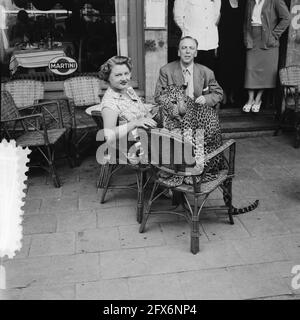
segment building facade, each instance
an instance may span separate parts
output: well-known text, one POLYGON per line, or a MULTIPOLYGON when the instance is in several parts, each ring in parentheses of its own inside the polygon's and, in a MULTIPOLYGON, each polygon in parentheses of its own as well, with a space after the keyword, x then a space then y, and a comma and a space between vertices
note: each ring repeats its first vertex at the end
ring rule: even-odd
MULTIPOLYGON (((154 90, 160 67, 177 58, 177 43, 181 36, 181 32, 174 20, 173 12, 174 0, 64 0, 59 1, 51 0, 40 1, 14 0, 0 0, 1 25, 1 55, 2 73, 6 79, 25 77, 38 78, 43 74, 47 74, 43 78, 46 90, 45 98, 58 98, 63 96, 63 81, 65 77, 54 76, 47 68, 32 68, 31 72, 24 68, 14 70, 11 64, 11 60, 16 48, 26 50, 36 46, 50 50, 61 45, 67 56, 73 57, 78 63, 78 73, 91 74, 96 74, 101 64, 112 55, 118 54, 131 56, 133 63, 133 85, 138 91, 149 102, 153 101, 154 90), (15 27, 18 23, 18 12, 23 9, 27 11, 30 21, 30 25, 26 25, 26 32, 15 27)), ((292 21, 289 30, 282 39, 281 43, 280 66, 300 63, 300 0, 286 0, 292 15, 292 21)), ((244 98, 242 76, 239 84, 241 89, 236 104, 229 107, 224 104, 224 111, 241 109, 241 102, 244 98)), ((274 103, 277 90, 268 93, 270 109, 274 111, 276 107, 274 103)), ((232 63, 230 56, 218 63, 215 72, 218 80, 221 64, 232 63)), ((219 43, 224 43, 230 35, 226 36, 219 26, 219 43)), ((221 5, 221 18, 226 16, 225 6, 221 5)), ((243 64, 240 63, 240 73, 243 74, 243 64)), ((107 87, 103 82, 103 91, 107 87)), ((236 30, 241 34, 243 30, 236 30)))

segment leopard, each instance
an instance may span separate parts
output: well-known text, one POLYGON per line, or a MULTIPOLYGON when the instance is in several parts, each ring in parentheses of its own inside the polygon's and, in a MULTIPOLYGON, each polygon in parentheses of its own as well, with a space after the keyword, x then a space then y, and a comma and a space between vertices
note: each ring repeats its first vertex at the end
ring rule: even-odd
MULTIPOLYGON (((170 131, 182 134, 185 138, 193 144, 195 153, 197 155, 197 149, 203 146, 198 146, 196 134, 197 130, 201 129, 204 134, 204 155, 208 155, 223 145, 222 134, 218 114, 215 108, 204 104, 198 104, 193 99, 186 95, 186 85, 180 85, 171 84, 163 88, 157 98, 157 102, 159 107, 159 122, 160 126, 170 131)), ((216 178, 220 170, 226 169, 228 166, 222 153, 204 164, 205 173, 201 180, 200 176, 196 177, 196 181, 208 182, 216 178)), ((248 206, 242 208, 232 207, 232 214, 235 215, 247 213, 257 208, 260 200, 256 200, 248 206)), ((230 179, 227 179, 221 186, 223 193, 223 198, 225 205, 229 207, 231 200, 231 196, 229 190, 230 179)), ((188 177, 182 178, 178 176, 172 176, 173 179, 178 186, 178 183, 193 184, 192 178, 188 177)), ((170 181, 170 176, 161 173, 161 179, 167 179, 164 181, 170 181)))

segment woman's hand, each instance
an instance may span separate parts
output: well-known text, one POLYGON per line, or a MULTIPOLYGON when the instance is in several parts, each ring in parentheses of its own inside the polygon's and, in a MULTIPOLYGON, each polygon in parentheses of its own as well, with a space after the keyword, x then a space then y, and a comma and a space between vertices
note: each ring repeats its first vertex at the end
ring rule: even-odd
POLYGON ((155 122, 152 118, 143 117, 141 118, 140 118, 136 120, 134 120, 135 122, 135 126, 138 127, 142 127, 146 129, 151 128, 153 128, 157 126, 156 120, 155 122))

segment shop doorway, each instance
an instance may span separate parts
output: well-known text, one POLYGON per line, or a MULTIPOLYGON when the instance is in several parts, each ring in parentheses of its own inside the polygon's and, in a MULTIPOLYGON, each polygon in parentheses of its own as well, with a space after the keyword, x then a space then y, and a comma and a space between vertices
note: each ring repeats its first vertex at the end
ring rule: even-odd
MULTIPOLYGON (((240 109, 247 99, 247 93, 244 87, 245 59, 245 50, 243 42, 243 24, 245 12, 245 8, 246 0, 239 1, 239 8, 232 8, 228 0, 222 0, 221 12, 221 16, 218 27, 219 35, 219 46, 217 52, 215 72, 216 79, 224 90, 224 100, 221 106, 221 110, 228 111, 234 113, 240 109)), ((182 34, 181 30, 174 21, 173 9, 175 0, 168 0, 168 62, 178 59, 177 50, 177 46, 182 34)), ((265 91, 263 99, 264 110, 268 113, 272 113, 276 112, 280 98, 276 93, 276 89, 270 89, 265 91)), ((286 48, 287 32, 281 39, 279 66, 284 65, 286 48)), ((290 0, 286 0, 287 5, 290 6, 290 0)))
MULTIPOLYGON (((245 56, 245 51, 243 47, 243 34, 242 25, 244 14, 244 4, 238 10, 231 12, 230 8, 226 5, 223 5, 228 1, 224 1, 221 10, 221 18, 219 26, 219 46, 217 53, 214 73, 217 80, 225 92, 224 103, 221 107, 224 108, 231 108, 240 107, 245 97, 245 93, 243 89, 243 83, 245 56), (232 20, 233 16, 235 20, 232 20)), ((174 21, 173 9, 175 0, 169 0, 168 5, 168 62, 178 59, 177 50, 177 46, 182 34, 181 30, 174 21)), ((243 4, 246 1, 241 1, 243 4)))

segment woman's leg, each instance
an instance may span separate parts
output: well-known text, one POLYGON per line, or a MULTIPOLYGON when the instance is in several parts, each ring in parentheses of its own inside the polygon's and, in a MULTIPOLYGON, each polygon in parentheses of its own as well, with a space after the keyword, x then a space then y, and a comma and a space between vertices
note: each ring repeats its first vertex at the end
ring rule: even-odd
POLYGON ((261 101, 262 95, 264 91, 265 90, 261 89, 259 91, 258 89, 257 96, 256 94, 255 100, 252 106, 252 112, 256 112, 256 113, 260 111, 261 103, 261 101))
POLYGON ((253 89, 248 89, 248 100, 245 105, 244 105, 242 110, 245 112, 250 112, 253 104, 254 102, 254 93, 255 93, 253 89))
POLYGON ((262 89, 258 91, 256 96, 255 99, 255 104, 260 104, 261 102, 262 95, 264 91, 263 89, 262 89))
POLYGON ((254 97, 255 91, 252 89, 248 89, 248 100, 247 104, 251 104, 250 105, 254 103, 254 97))

